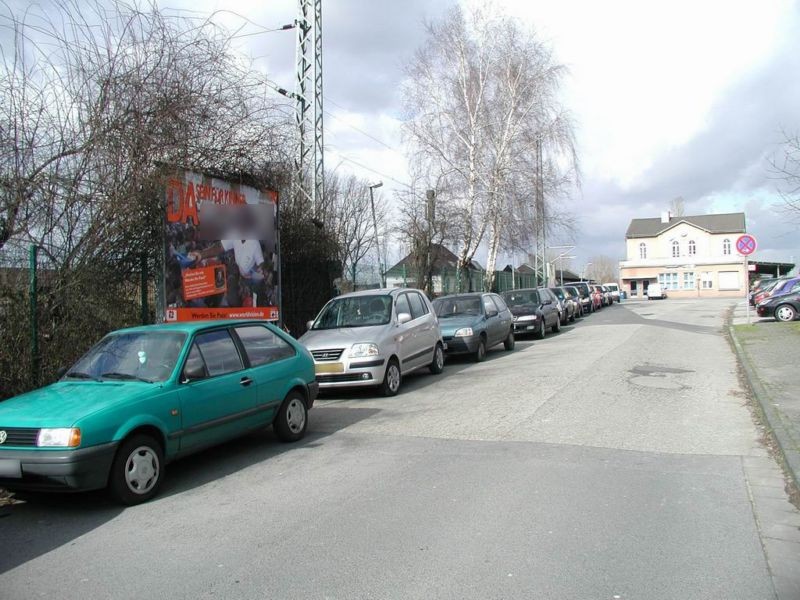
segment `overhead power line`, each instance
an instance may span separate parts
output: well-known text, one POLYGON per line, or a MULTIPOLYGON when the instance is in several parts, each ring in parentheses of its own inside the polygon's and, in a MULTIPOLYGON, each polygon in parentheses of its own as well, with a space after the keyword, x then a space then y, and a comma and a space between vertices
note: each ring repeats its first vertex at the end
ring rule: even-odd
POLYGON ((326 151, 337 156, 342 160, 350 163, 373 173, 404 187, 411 188, 413 187, 409 184, 399 180, 383 172, 377 170, 351 158, 338 151, 332 150, 326 147, 326 151))

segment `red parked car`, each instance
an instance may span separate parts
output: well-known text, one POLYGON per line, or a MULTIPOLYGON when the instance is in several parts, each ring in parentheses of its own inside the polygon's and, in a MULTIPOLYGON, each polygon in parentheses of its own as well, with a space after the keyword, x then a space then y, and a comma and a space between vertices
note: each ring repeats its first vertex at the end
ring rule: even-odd
POLYGON ((604 306, 603 293, 600 286, 592 285, 590 288, 593 306, 596 311, 604 306))

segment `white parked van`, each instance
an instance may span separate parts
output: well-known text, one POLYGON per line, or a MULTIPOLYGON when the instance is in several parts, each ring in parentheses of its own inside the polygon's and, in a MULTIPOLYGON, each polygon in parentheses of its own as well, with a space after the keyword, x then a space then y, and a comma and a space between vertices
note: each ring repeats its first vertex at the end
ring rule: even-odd
POLYGON ((655 299, 663 299, 667 298, 666 290, 660 284, 656 283, 651 283, 648 287, 647 292, 648 300, 655 299))
POLYGON ((620 291, 618 283, 603 283, 602 285, 608 289, 611 293, 614 302, 620 302, 620 291))

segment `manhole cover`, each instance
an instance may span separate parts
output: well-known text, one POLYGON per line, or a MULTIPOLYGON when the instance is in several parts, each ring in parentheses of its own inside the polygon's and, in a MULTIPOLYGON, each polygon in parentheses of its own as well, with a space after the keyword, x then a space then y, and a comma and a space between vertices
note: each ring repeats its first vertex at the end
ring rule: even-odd
POLYGON ((691 370, 654 365, 639 365, 632 368, 629 372, 635 375, 638 375, 652 377, 664 377, 668 374, 681 374, 695 372, 691 370))
POLYGON ((680 382, 681 375, 694 372, 690 370, 656 365, 649 365, 637 365, 630 370, 631 375, 629 382, 638 386, 656 389, 673 390, 677 390, 686 389, 687 386, 680 382))

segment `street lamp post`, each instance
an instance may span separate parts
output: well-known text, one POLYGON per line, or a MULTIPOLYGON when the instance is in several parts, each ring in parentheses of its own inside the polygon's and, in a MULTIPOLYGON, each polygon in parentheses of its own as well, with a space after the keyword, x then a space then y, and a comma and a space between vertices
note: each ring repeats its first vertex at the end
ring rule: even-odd
POLYGON ((584 278, 584 277, 589 266, 590 266, 594 263, 591 262, 589 262, 585 264, 581 274, 581 282, 583 282, 584 278))
MULTIPOLYGON (((572 256, 567 256, 571 251, 575 249, 575 245, 562 245, 558 246, 549 246, 546 248, 552 250, 563 249, 563 251, 555 258, 549 263, 552 264, 564 258, 568 258, 572 259, 576 257, 572 256)), ((560 285, 564 286, 563 285, 563 263, 559 262, 560 270, 560 285)))
POLYGON ((381 251, 374 201, 374 189, 381 187, 383 184, 382 180, 376 183, 369 185, 370 199, 371 209, 374 228, 376 245, 378 252, 379 269, 381 280, 381 285, 384 289, 386 285, 385 273, 381 265, 381 251))

